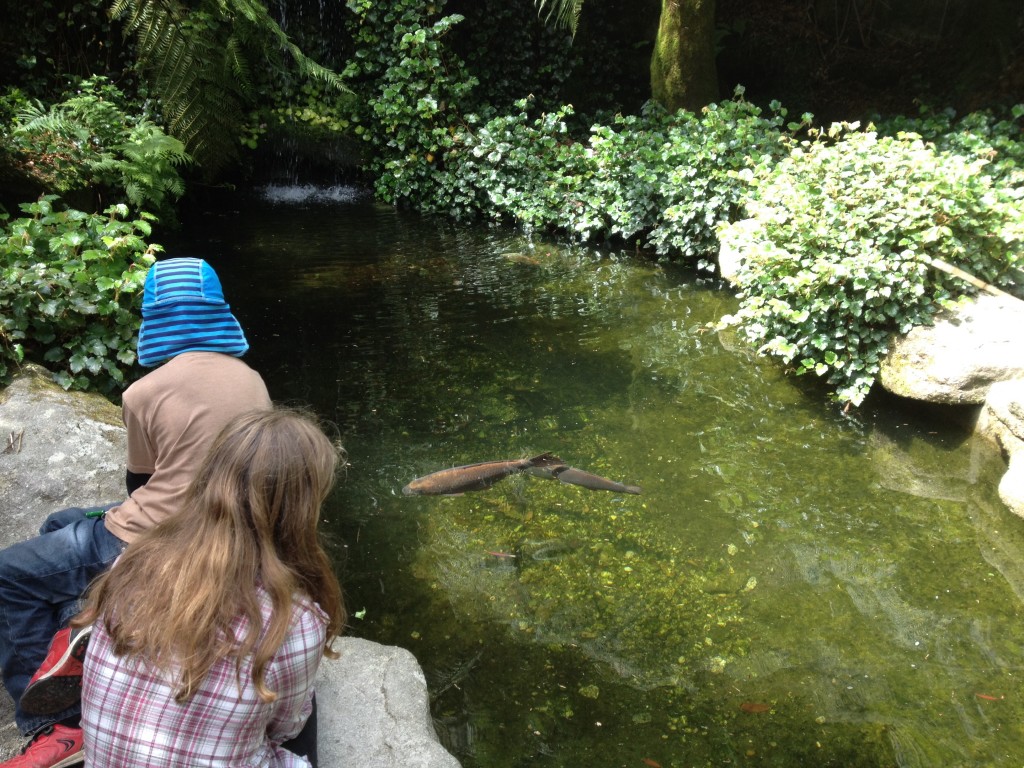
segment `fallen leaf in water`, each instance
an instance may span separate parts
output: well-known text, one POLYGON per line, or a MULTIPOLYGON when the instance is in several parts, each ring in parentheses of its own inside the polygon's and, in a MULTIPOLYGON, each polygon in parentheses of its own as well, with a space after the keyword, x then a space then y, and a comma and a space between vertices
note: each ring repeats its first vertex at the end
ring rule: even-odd
POLYGON ((740 709, 745 712, 750 713, 762 713, 770 711, 772 707, 768 704, 755 702, 745 701, 740 704, 740 709))

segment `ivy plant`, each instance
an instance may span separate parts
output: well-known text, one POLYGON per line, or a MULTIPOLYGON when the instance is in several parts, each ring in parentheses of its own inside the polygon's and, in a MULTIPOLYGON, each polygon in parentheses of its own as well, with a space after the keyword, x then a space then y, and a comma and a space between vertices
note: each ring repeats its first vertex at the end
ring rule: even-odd
POLYGON ((614 116, 609 122, 595 122, 587 134, 577 135, 569 125, 574 111, 569 106, 536 114, 531 98, 517 101, 514 113, 482 121, 470 114, 446 158, 445 168, 451 177, 442 196, 454 203, 448 207, 460 218, 477 213, 489 219, 510 221, 528 230, 545 230, 588 242, 635 242, 669 258, 709 259, 717 249, 716 224, 736 216, 747 183, 733 171, 774 162, 787 151, 781 140, 785 110, 776 104, 770 117, 763 117, 759 108, 744 101, 740 89, 735 99, 707 107, 700 115, 683 111, 671 114, 651 103, 640 116, 614 116))
POLYGON ((143 284, 148 269, 161 247, 145 243, 151 232, 149 214, 129 220, 127 205, 110 206, 102 215, 60 208, 57 196, 48 196, 20 207, 25 215, 8 223, 0 235, 0 381, 6 382, 16 366, 26 359, 45 365, 63 387, 116 393, 130 375, 135 359, 135 340, 139 326, 143 284))
POLYGON ((353 116, 354 132, 370 144, 368 170, 374 180, 376 196, 383 201, 410 205, 424 211, 444 210, 445 200, 436 194, 447 187, 437 178, 444 174, 443 156, 450 146, 462 112, 459 105, 478 82, 442 44, 442 38, 463 18, 456 14, 438 15, 443 2, 432 4, 417 0, 402 0, 392 3, 375 3, 368 0, 348 0, 348 8, 354 12, 352 23, 357 52, 341 75, 354 91, 362 96, 361 109, 353 116))
POLYGON ((887 136, 849 124, 838 124, 792 146, 791 154, 776 164, 736 172, 751 188, 744 204, 748 219, 724 225, 718 230, 723 245, 743 257, 737 280, 741 308, 723 323, 738 326, 747 338, 800 373, 812 373, 824 379, 841 402, 859 405, 873 384, 893 333, 905 334, 916 325, 929 324, 942 305, 974 288, 933 265, 938 258, 997 286, 1015 287, 1024 249, 1024 173, 992 162, 998 151, 943 152, 918 134, 903 132, 887 136))

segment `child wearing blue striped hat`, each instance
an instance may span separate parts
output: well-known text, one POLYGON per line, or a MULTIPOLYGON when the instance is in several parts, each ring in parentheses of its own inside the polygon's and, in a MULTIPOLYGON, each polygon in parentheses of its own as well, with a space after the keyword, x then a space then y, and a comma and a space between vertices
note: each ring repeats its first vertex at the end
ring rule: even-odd
POLYGON ((138 341, 138 360, 142 366, 153 367, 183 352, 192 351, 210 351, 241 357, 249 348, 241 327, 225 302, 220 282, 212 267, 204 260, 193 258, 178 258, 156 264, 149 272, 144 288, 142 312, 143 320, 138 341))
POLYGON ((65 626, 78 609, 79 599, 93 578, 108 568, 131 541, 180 509, 188 485, 217 434, 235 415, 273 407, 263 378, 239 358, 249 349, 242 328, 226 303, 220 281, 210 264, 198 258, 174 258, 154 263, 146 277, 138 349, 139 364, 154 369, 128 387, 123 394, 122 413, 127 433, 127 499, 100 511, 75 508, 55 512, 45 520, 38 536, 0 551, 0 671, 15 704, 15 720, 22 733, 32 737, 22 754, 0 765, 10 768, 42 768, 73 765, 82 759, 82 735, 78 724, 80 684, 85 643, 79 630, 72 631, 65 626))
POLYGON ((155 263, 148 273, 143 292, 142 318, 137 351, 140 365, 157 368, 128 387, 122 397, 122 413, 128 436, 127 481, 130 498, 106 513, 106 529, 126 543, 174 512, 180 505, 190 479, 216 434, 231 418, 243 412, 272 405, 261 376, 239 359, 250 348, 240 325, 225 301, 219 277, 206 261, 196 258, 176 258, 155 263))

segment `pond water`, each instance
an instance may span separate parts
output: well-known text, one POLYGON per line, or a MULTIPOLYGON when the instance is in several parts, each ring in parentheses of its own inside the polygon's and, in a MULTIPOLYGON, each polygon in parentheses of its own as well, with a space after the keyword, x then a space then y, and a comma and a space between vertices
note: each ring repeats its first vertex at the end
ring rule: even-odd
POLYGON ((171 255, 202 255, 216 266, 253 345, 248 360, 265 375, 276 401, 310 406, 339 428, 351 464, 325 515, 351 615, 349 633, 412 650, 427 674, 438 735, 466 768, 528 766, 1020 766, 1024 760, 1024 707, 1020 683, 1024 637, 1024 522, 1007 513, 994 491, 1004 465, 993 448, 971 437, 949 414, 877 398, 848 416, 802 379, 794 379, 709 325, 736 307, 729 291, 686 270, 617 254, 562 247, 509 232, 417 217, 335 190, 317 199, 280 190, 275 200, 238 198, 220 210, 185 215, 183 232, 164 240, 171 255), (402 496, 401 488, 417 475, 461 464, 532 456, 548 450, 578 468, 643 488, 640 496, 593 490, 528 475, 512 476, 486 491, 454 497, 402 496))

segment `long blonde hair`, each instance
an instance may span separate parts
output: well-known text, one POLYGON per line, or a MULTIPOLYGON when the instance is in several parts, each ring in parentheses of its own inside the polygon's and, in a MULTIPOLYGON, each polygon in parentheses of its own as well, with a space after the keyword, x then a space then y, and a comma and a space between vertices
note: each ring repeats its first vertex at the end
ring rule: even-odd
POLYGON ((223 658, 233 659, 240 676, 243 660, 252 655, 254 686, 264 702, 277 697, 265 684, 266 666, 283 642, 290 625, 294 602, 304 596, 317 603, 328 617, 326 655, 333 656, 331 641, 340 634, 346 620, 339 584, 316 530, 320 509, 332 487, 339 458, 338 451, 311 417, 295 410, 277 409, 244 414, 231 421, 216 439, 191 484, 182 510, 132 543, 113 568, 101 576, 91 588, 85 608, 74 624, 103 621, 117 655, 137 658, 161 672, 177 674, 175 697, 181 703, 191 698, 213 665, 223 658), (270 622, 264 633, 257 584, 269 594, 272 607, 270 622), (238 640, 233 629, 240 616, 244 618, 242 635, 238 640))

